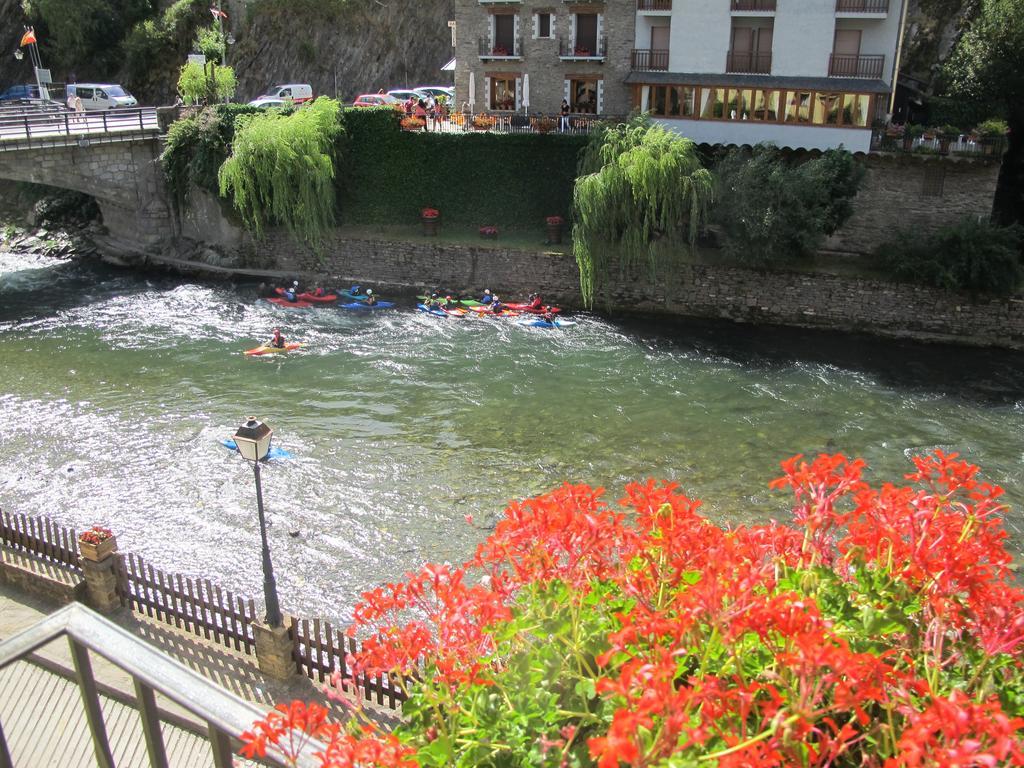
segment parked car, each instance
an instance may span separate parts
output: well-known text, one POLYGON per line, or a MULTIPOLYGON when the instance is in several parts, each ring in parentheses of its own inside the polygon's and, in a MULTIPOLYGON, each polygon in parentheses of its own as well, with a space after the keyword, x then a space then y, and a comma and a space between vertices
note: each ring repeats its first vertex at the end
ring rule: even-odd
POLYGON ((398 109, 402 109, 402 103, 396 98, 387 94, 362 94, 357 97, 352 106, 360 107, 391 106, 398 109))
POLYGON ((2 93, 0 93, 0 102, 7 101, 18 101, 39 99, 40 95, 38 86, 33 84, 27 84, 23 85, 14 85, 8 88, 2 93))
POLYGON ((307 84, 297 84, 293 83, 273 86, 258 98, 290 99, 297 104, 312 100, 313 94, 311 85, 307 84))
POLYGON ((417 86, 415 90, 432 95, 436 98, 438 96, 446 96, 450 102, 454 100, 454 88, 447 86, 417 86))
POLYGON ((247 103, 251 106, 266 108, 273 108, 293 105, 294 103, 291 99, 282 99, 274 97, 262 96, 247 103))
POLYGON ((138 103, 136 99, 121 86, 116 84, 75 83, 67 85, 67 93, 75 95, 79 97, 85 110, 102 110, 137 107, 138 103))
POLYGON ((413 89, 396 89, 387 91, 387 94, 397 99, 403 103, 411 97, 418 100, 427 98, 429 95, 428 93, 413 89))

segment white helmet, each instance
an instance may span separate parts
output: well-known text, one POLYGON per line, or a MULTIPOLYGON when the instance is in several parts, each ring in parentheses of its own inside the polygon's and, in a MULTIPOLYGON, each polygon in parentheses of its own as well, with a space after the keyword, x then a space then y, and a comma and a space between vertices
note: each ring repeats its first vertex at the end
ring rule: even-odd
POLYGON ((296 279, 294 282, 293 280, 293 286, 296 287, 300 284, 299 283, 296 279))
POLYGON ((484 295, 490 295, 491 293, 489 289, 485 289, 484 293, 486 294, 484 295))
POLYGON ((367 289, 366 293, 368 294, 366 295, 372 295, 373 293, 372 289, 367 289))

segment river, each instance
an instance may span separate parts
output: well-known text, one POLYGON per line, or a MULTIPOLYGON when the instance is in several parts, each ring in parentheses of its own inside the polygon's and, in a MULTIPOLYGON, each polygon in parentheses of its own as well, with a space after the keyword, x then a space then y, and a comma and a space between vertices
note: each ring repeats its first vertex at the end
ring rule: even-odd
POLYGON ((253 476, 245 461, 219 444, 250 414, 274 427, 274 442, 294 457, 269 463, 262 476, 282 606, 301 615, 345 622, 360 591, 428 561, 463 561, 486 535, 508 500, 537 494, 568 481, 606 485, 613 500, 628 479, 670 478, 701 499, 713 520, 736 523, 786 517, 788 498, 766 489, 781 460, 795 453, 842 452, 869 460, 872 480, 897 480, 912 467, 907 457, 937 447, 958 451, 982 466, 986 479, 1004 485, 1013 508, 1007 520, 1015 550, 1024 549, 1024 354, 920 345, 861 337, 734 325, 618 323, 584 315, 574 327, 551 331, 496 321, 443 320, 405 309, 359 314, 336 309, 282 310, 257 299, 254 288, 192 282, 43 257, 0 253, 0 509, 48 516, 80 530, 98 522, 116 530, 120 545, 169 570, 213 578, 245 595, 262 595, 253 476), (300 353, 268 359, 242 356, 275 327, 307 345, 300 353))

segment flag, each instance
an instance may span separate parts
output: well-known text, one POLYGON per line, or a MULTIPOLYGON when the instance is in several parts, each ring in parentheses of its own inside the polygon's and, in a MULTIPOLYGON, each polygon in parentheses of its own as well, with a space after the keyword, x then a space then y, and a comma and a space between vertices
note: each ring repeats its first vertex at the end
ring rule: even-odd
POLYGON ((211 7, 210 11, 214 18, 215 19, 228 19, 228 14, 216 7, 211 7))
POLYGON ((23 35, 20 42, 19 47, 23 47, 27 45, 36 43, 37 41, 33 28, 28 28, 23 35))

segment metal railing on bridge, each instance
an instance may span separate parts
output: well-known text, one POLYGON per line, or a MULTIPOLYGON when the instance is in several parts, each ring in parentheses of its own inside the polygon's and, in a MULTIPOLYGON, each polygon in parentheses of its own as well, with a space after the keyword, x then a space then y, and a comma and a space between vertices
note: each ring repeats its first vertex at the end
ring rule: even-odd
POLYGON ((66 144, 72 136, 81 141, 93 136, 128 138, 141 134, 151 134, 160 131, 156 108, 119 109, 97 112, 76 112, 48 106, 34 106, 30 108, 0 108, 0 150, 31 147, 37 144, 66 144))

